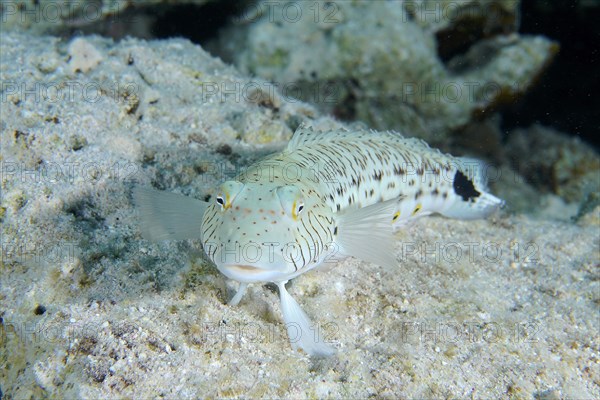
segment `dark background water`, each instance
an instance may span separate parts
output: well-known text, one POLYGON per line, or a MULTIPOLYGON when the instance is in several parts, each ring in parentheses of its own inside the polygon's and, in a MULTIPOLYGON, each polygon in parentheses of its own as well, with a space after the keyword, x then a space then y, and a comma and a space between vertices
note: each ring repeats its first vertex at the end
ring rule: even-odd
POLYGON ((600 12, 600 2, 594 0, 586 2, 595 6, 581 7, 582 1, 566 0, 543 1, 539 0, 526 0, 522 2, 521 34, 541 34, 558 41, 561 46, 560 52, 538 83, 525 97, 503 112, 504 128, 530 125, 535 122, 554 127, 560 130, 580 137, 600 148, 600 12))

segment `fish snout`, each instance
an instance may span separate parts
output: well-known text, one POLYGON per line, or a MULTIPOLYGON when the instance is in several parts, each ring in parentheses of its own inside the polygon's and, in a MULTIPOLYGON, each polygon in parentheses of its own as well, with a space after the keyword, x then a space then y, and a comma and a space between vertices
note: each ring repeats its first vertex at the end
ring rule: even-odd
POLYGON ((241 282, 251 283, 254 282, 266 282, 277 281, 285 278, 289 274, 283 270, 275 269, 266 269, 256 265, 234 264, 224 264, 218 266, 219 271, 231 279, 241 282))

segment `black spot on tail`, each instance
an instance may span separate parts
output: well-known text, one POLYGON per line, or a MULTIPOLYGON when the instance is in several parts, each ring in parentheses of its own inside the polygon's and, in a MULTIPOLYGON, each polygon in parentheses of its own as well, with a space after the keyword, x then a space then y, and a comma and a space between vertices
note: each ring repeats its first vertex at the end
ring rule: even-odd
POLYGON ((460 171, 457 171, 454 178, 453 186, 454 190, 457 195, 461 196, 464 201, 468 201, 477 198, 481 193, 476 190, 471 180, 460 171))

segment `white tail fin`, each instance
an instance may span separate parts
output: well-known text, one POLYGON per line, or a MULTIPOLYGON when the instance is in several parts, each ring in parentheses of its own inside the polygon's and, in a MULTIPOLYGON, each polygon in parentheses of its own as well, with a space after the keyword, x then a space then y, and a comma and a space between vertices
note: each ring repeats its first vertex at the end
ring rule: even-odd
POLYGON ((152 241, 194 239, 200 238, 203 215, 208 203, 195 199, 173 193, 137 187, 132 190, 134 202, 141 215, 140 224, 142 234, 144 238, 152 241))

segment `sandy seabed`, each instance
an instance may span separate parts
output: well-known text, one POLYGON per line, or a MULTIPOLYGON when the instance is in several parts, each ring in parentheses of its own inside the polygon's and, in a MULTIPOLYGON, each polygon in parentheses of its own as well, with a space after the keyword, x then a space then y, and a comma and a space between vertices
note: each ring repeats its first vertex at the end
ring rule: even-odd
POLYGON ((273 149, 261 141, 284 144, 300 121, 309 118, 325 127, 341 124, 318 116, 310 106, 282 101, 277 116, 266 106, 234 98, 204 98, 206 83, 249 85, 249 79, 185 40, 146 42, 128 39, 117 45, 108 40, 91 37, 77 47, 53 38, 10 34, 3 37, 2 78, 2 223, 0 388, 5 398, 101 398, 291 397, 300 398, 431 397, 600 398, 599 321, 599 211, 598 207, 577 221, 512 213, 510 206, 484 221, 456 221, 430 216, 397 233, 395 252, 400 265, 394 271, 348 258, 293 280, 288 289, 315 322, 315 333, 338 349, 337 355, 320 360, 292 350, 281 317, 275 287, 253 285, 237 308, 225 304, 237 288, 203 258, 198 243, 192 241, 152 244, 141 239, 129 193, 134 183, 157 187, 203 199, 223 177, 273 149))

